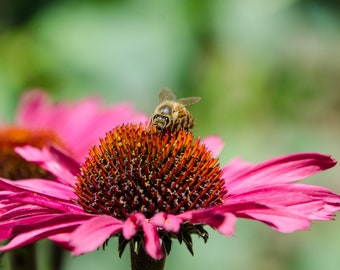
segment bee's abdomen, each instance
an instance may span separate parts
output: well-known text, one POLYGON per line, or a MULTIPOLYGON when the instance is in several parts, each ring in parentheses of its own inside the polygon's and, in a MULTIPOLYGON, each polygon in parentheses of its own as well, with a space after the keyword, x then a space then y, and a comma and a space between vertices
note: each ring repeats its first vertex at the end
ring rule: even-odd
POLYGON ((174 124, 174 129, 179 130, 179 129, 183 129, 187 131, 193 128, 194 126, 194 120, 190 112, 186 111, 185 113, 181 114, 179 114, 177 119, 176 120, 174 124))

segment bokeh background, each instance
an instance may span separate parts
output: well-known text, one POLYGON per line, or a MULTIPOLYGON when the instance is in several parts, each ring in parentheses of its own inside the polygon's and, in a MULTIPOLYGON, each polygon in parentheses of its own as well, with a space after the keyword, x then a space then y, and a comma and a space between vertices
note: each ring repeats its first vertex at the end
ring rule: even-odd
MULTIPOLYGON (((90 95, 100 96, 108 104, 129 100, 139 109, 150 115, 157 103, 159 89, 165 86, 172 88, 178 97, 201 96, 203 100, 190 108, 196 120, 195 135, 203 137, 212 134, 220 135, 226 143, 221 158, 221 165, 237 156, 249 161, 258 162, 280 155, 302 151, 313 151, 331 154, 340 161, 339 137, 340 128, 340 2, 317 0, 221 0, 199 1, 166 0, 106 1, 0 0, 0 113, 2 121, 11 121, 20 95, 31 88, 42 88, 49 92, 54 100, 70 99, 74 100, 90 95)), ((207 245, 200 239, 194 239, 194 254, 193 258, 185 247, 175 243, 165 269, 256 270, 340 269, 340 221, 316 222, 310 230, 291 234, 281 234, 260 223, 239 219, 235 236, 227 238, 212 230, 207 245)), ((129 256, 127 251, 122 260, 118 258, 116 240, 111 240, 108 248, 75 258, 65 253, 64 270, 129 269, 129 256)), ((326 186, 340 193, 340 168, 336 168, 311 178, 305 182, 326 186)), ((39 262, 41 269, 50 270, 46 259, 47 241, 40 241, 39 246, 39 262)), ((8 269, 8 265, 2 260, 0 269, 8 269)))

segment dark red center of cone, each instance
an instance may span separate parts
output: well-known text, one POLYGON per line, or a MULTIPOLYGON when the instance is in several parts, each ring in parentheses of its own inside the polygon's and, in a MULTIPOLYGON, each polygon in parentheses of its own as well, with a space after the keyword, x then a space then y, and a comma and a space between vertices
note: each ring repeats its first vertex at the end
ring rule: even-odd
POLYGON ((125 220, 129 215, 135 212, 141 212, 148 218, 159 212, 178 214, 185 211, 209 207, 221 204, 226 193, 218 161, 199 139, 194 139, 192 134, 183 130, 162 133, 156 132, 153 127, 129 124, 118 127, 107 133, 105 138, 100 140, 100 144, 92 147, 79 175, 76 176, 75 192, 78 197, 78 202, 86 211, 91 213, 111 215, 119 219, 125 220))

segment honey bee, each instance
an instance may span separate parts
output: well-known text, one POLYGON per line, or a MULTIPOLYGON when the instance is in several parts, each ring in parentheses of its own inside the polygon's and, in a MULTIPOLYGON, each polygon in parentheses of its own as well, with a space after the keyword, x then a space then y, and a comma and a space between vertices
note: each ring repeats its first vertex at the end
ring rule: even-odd
POLYGON ((194 124, 194 120, 192 114, 185 107, 196 103, 200 101, 201 97, 192 97, 176 99, 176 97, 172 90, 168 88, 164 88, 160 90, 159 97, 159 105, 155 108, 154 113, 151 119, 151 123, 156 127, 157 131, 161 132, 167 130, 171 131, 180 129, 181 128, 187 131, 193 128, 194 124))

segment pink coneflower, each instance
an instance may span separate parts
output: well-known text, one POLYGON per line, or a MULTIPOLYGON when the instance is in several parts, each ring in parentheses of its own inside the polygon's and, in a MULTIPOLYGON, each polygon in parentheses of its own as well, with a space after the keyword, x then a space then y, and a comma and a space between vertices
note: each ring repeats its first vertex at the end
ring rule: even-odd
POLYGON ((172 239, 183 242, 192 253, 191 234, 196 234, 206 241, 209 237, 203 226, 207 225, 227 236, 233 235, 236 218, 245 218, 260 221, 281 232, 288 233, 309 228, 312 220, 331 220, 340 207, 340 196, 322 187, 293 183, 299 180, 335 166, 336 162, 331 156, 314 153, 302 153, 278 157, 259 164, 250 164, 236 159, 222 168, 219 164, 219 160, 215 155, 221 145, 217 137, 204 141, 194 138, 192 134, 183 130, 160 133, 148 125, 140 124, 125 124, 112 129, 91 149, 79 171, 78 163, 55 148, 45 148, 41 150, 31 147, 17 148, 17 152, 29 161, 34 162, 55 176, 59 182, 41 179, 21 180, 14 182, 4 179, 0 180, 0 188, 7 191, 1 195, 0 235, 2 240, 12 238, 10 242, 0 248, 1 252, 13 249, 44 238, 49 238, 60 243, 75 255, 91 252, 104 244, 110 237, 117 236, 119 240, 119 254, 130 242, 132 265, 132 269, 141 269, 149 263, 151 269, 162 269, 166 255, 170 252, 172 239))
POLYGON ((20 146, 29 145, 39 148, 52 144, 61 148, 72 156, 76 160, 81 162, 91 145, 96 142, 98 138, 113 127, 128 122, 139 122, 148 119, 142 114, 136 113, 130 104, 118 104, 115 106, 104 108, 97 99, 91 98, 74 103, 66 102, 52 103, 45 92, 38 90, 26 92, 19 104, 14 123, 4 125, 0 126, 0 176, 11 179, 18 179, 34 177, 47 177, 46 172, 41 168, 28 163, 14 152, 14 147, 20 146))
MULTIPOLYGON (((66 153, 79 162, 83 161, 85 155, 92 144, 96 142, 98 137, 104 135, 106 131, 117 125, 127 122, 134 122, 145 121, 146 117, 134 111, 131 105, 127 104, 119 104, 115 106, 104 108, 97 99, 91 98, 73 103, 67 102, 52 103, 45 92, 39 90, 35 90, 26 93, 19 103, 18 110, 15 117, 14 123, 8 124, 2 124, 0 127, 0 177, 6 178, 12 180, 34 178, 52 179, 55 177, 47 171, 33 163, 28 162, 15 152, 15 147, 29 145, 41 149, 47 146, 53 146, 66 153)), ((25 249, 11 254, 11 267, 14 269, 35 269, 34 262, 34 246, 27 246, 25 249)), ((54 246, 54 256, 59 256, 60 250, 54 246)), ((54 264, 54 269, 58 269, 58 265, 54 264)), ((0 193, 6 194, 5 190, 0 193)))

